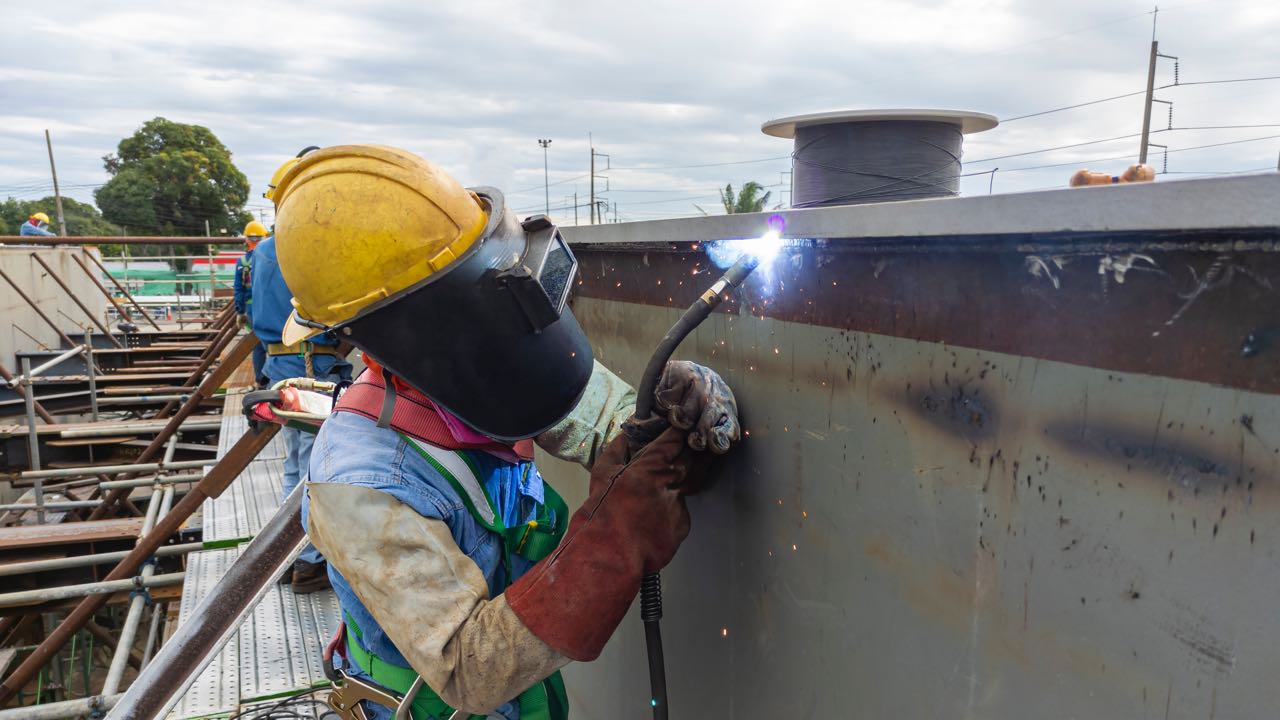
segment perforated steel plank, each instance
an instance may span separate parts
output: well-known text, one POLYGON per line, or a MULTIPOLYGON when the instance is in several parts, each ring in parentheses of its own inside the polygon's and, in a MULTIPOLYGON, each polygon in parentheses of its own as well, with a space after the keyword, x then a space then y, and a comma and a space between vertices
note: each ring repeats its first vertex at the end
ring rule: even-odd
MULTIPOLYGON (((231 712, 236 708, 239 698, 238 638, 234 634, 218 654, 198 677, 170 715, 175 718, 192 718, 231 712)), ((192 611, 214 586, 239 555, 239 547, 193 553, 188 556, 187 578, 184 584, 179 616, 179 625, 186 622, 192 611)))

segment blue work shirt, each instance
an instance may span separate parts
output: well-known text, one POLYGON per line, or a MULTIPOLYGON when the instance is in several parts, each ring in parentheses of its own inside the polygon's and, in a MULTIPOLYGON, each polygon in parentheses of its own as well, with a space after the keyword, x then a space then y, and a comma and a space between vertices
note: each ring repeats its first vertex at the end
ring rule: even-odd
POLYGON ((235 310, 239 314, 248 314, 248 309, 252 302, 252 279, 249 275, 252 264, 253 249, 247 249, 244 254, 237 260, 234 281, 234 294, 233 298, 235 310))
MULTIPOLYGON (((252 328, 255 335, 266 345, 281 343, 283 329, 292 310, 291 300, 292 294, 286 284, 280 269, 273 236, 269 236, 255 247, 251 267, 251 284, 253 296, 252 328)), ((305 360, 301 354, 269 355, 262 371, 273 384, 283 379, 306 376, 305 360)), ((350 380, 350 364, 334 355, 315 354, 312 359, 315 378, 329 380, 350 380)), ((337 341, 328 333, 311 338, 310 342, 315 345, 337 346, 337 341)))
POLYGON ((20 232, 20 236, 56 236, 56 233, 27 221, 21 225, 20 232))
MULTIPOLYGON (((394 430, 378 428, 375 422, 353 412, 335 412, 324 422, 315 440, 310 463, 309 483, 342 483, 386 492, 425 517, 446 522, 457 545, 482 570, 492 599, 534 565, 520 555, 512 558, 512 578, 508 581, 503 567, 501 539, 474 518, 448 480, 394 430)), ((484 488, 507 528, 534 520, 544 499, 544 481, 532 463, 510 463, 480 451, 462 451, 474 462, 484 488)), ((343 611, 352 617, 363 635, 359 640, 363 648, 383 660, 406 668, 410 665, 337 569, 330 563, 327 570, 343 611)), ((519 708, 513 699, 493 712, 512 720, 519 719, 519 708)), ((391 711, 376 705, 372 720, 384 720, 391 716, 391 711)), ((354 676, 370 679, 355 666, 346 668, 354 676)), ((302 516, 306 527, 309 500, 304 496, 302 516)))

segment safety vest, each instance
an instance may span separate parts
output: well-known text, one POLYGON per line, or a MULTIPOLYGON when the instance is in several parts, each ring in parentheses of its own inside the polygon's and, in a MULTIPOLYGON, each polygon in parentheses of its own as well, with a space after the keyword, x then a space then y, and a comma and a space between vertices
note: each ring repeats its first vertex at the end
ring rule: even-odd
MULTIPOLYGON (((503 589, 512 583, 512 557, 518 556, 535 563, 549 555, 558 545, 567 527, 569 515, 567 505, 555 490, 544 481, 544 502, 537 507, 535 519, 516 527, 506 527, 496 505, 485 490, 478 469, 471 458, 464 452, 442 448, 400 433, 401 437, 423 457, 452 487, 476 522, 495 534, 501 543, 505 583, 503 589)), ((376 683, 403 696, 418 678, 418 673, 411 668, 390 663, 364 650, 360 643, 361 631, 352 618, 344 613, 347 630, 346 656, 376 683)), ((521 720, 567 720, 569 705, 561 673, 558 671, 525 691, 517 698, 521 720)), ((449 720, 455 711, 424 683, 411 705, 412 720, 449 720)), ((470 720, 484 720, 484 715, 471 715, 470 720)), ((531 472, 532 465, 525 464, 525 473, 531 472)))
POLYGON ((253 301, 251 292, 252 286, 252 250, 242 255, 241 270, 241 281, 242 285, 248 293, 245 302, 246 305, 250 305, 253 301))

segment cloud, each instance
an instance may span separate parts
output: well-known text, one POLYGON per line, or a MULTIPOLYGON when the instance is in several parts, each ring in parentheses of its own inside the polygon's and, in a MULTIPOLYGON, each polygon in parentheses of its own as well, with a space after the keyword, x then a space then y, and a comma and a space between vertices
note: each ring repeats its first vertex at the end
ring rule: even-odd
MULTIPOLYGON (((100 158, 144 122, 157 115, 208 126, 224 141, 253 184, 251 207, 268 207, 259 195, 274 168, 304 145, 373 142, 400 145, 438 162, 467 183, 505 187, 515 207, 534 209, 543 204, 541 138, 553 138, 548 157, 551 202, 569 215, 575 189, 585 203, 591 134, 597 151, 609 154, 608 196, 626 218, 694 214, 694 203, 714 208, 716 187, 755 179, 781 192, 791 144, 759 133, 760 124, 774 117, 839 108, 956 107, 1011 116, 1142 89, 1152 25, 1149 2, 969 0, 774 2, 478 2, 437 4, 398 2, 275 4, 231 0, 219 3, 173 2, 152 6, 81 2, 62 3, 57 14, 33 5, 9 7, 0 38, 8 53, 0 81, 0 196, 40 197, 48 170, 42 129, 50 128, 67 194, 85 201, 106 178, 100 158), (709 167, 672 167, 780 159, 709 167)), ((1180 81, 1280 74, 1273 47, 1280 24, 1280 6, 1261 0, 1191 0, 1161 9, 1158 26, 1162 50, 1178 56, 1180 81)), ((1142 97, 1012 122, 967 140, 965 154, 973 160, 1133 133, 1140 128, 1142 97)), ((1280 83, 1173 87, 1158 94, 1173 101, 1176 127, 1280 123, 1280 83)), ((969 173, 1000 167, 993 186, 997 192, 1063 185, 1077 163, 1135 154, 1138 141, 1132 139, 969 165, 969 173)), ((1271 140, 1169 154, 1171 171, 1223 171, 1273 165, 1280 142, 1271 140)), ((1158 140, 1174 149, 1275 134, 1264 129, 1169 131, 1158 140)), ((964 179, 964 192, 987 192, 988 176, 964 179)), ((1094 168, 1118 172, 1129 160, 1100 160, 1094 168)), ((1159 82, 1172 82, 1173 64, 1161 61, 1159 82)))

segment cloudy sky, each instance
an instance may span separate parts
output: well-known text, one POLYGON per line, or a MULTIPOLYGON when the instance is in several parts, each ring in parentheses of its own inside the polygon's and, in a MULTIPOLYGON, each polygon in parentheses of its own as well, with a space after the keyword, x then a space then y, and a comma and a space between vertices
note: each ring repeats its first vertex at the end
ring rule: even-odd
MULTIPOLYGON (((573 192, 586 203, 590 137, 609 161, 607 197, 624 221, 697 214, 696 204, 715 212, 717 187, 756 179, 782 200, 791 142, 761 135, 760 123, 780 116, 835 109, 926 107, 970 109, 1010 118, 1143 89, 1152 28, 1151 4, 1137 0, 934 0, 713 1, 363 2, 38 2, 7 1, 0 33, 0 197, 40 197, 50 193, 43 129, 51 130, 64 192, 85 201, 106 178, 100 158, 146 120, 157 115, 212 128, 253 183, 250 209, 269 211, 261 192, 274 167, 305 145, 371 142, 403 146, 445 166, 465 183, 502 186, 514 208, 532 211, 543 207, 543 155, 536 139, 548 137, 552 212, 572 221, 573 192)), ((1009 122, 965 142, 966 174, 996 168, 995 193, 1061 186, 1078 166, 1119 173, 1135 156, 1143 98, 1139 96, 1009 122), (1049 148, 1118 137, 1122 139, 1045 152, 1049 148)), ((1156 97, 1174 101, 1173 127, 1152 139, 1169 147, 1168 178, 1276 167, 1280 144, 1280 80, 1190 85, 1161 90, 1156 97)), ((1280 75, 1280 3, 1273 0, 1173 0, 1158 12, 1160 51, 1178 56, 1182 84, 1280 75)), ((987 193, 990 175, 964 178, 965 194, 987 193)), ((1157 86, 1174 82, 1173 61, 1160 62, 1157 86)), ((1153 128, 1169 125, 1165 106, 1157 106, 1153 128)))

